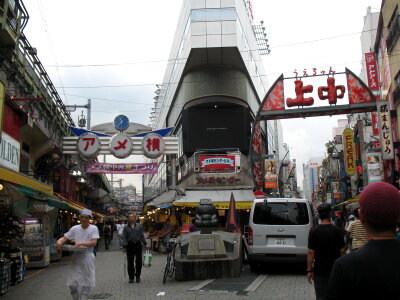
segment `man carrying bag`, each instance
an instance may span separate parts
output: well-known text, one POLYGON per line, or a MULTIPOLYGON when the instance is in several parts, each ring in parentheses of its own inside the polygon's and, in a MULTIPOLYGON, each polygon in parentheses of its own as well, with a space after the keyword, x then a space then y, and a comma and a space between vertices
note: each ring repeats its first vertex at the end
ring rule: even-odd
POLYGON ((140 282, 140 278, 142 266, 142 245, 144 245, 146 249, 148 249, 147 244, 144 237, 142 224, 136 222, 136 215, 132 212, 128 214, 128 224, 124 227, 123 231, 123 235, 124 245, 123 251, 127 253, 127 261, 128 267, 129 283, 133 283, 134 278, 136 277, 136 282, 139 283, 140 282))

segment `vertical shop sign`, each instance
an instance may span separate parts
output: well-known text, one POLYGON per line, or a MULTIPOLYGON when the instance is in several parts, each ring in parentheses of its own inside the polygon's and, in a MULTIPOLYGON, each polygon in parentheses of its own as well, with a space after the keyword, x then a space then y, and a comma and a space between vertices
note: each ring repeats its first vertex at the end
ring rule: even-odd
POLYGON ((394 160, 394 152, 392 135, 391 128, 391 121, 389 105, 389 101, 377 101, 377 108, 379 125, 381 145, 383 160, 394 160))
POLYGON ((377 68, 376 57, 375 53, 365 53, 366 69, 367 74, 368 86, 372 91, 378 91, 379 89, 378 71, 377 68))
POLYGON ((349 129, 351 128, 347 128, 343 131, 343 135, 344 151, 345 171, 348 176, 353 176, 356 172, 356 163, 354 147, 353 130, 349 129))
POLYGON ((270 189, 276 189, 278 188, 277 179, 277 174, 276 170, 277 162, 276 160, 266 159, 265 162, 265 178, 264 180, 265 184, 265 188, 270 189))
POLYGON ((381 154, 379 153, 371 153, 367 154, 368 163, 367 167, 368 177, 368 182, 369 184, 375 182, 381 182, 383 177, 383 168, 381 160, 381 154))
MULTIPOLYGON (((376 112, 372 112, 371 114, 372 122, 373 135, 375 136, 379 136, 379 131, 378 116, 376 112)), ((379 141, 374 141, 374 148, 381 148, 381 145, 379 141)))
POLYGON ((0 136, 0 166, 4 166, 16 171, 19 171, 20 159, 20 143, 5 133, 3 132, 0 136))

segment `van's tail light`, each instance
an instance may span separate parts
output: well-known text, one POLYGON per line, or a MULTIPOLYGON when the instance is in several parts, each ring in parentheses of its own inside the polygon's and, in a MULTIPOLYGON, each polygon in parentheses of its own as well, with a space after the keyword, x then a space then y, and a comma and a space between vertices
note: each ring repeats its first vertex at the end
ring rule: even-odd
POLYGON ((248 230, 248 245, 252 246, 253 244, 253 231, 251 227, 249 225, 248 230))

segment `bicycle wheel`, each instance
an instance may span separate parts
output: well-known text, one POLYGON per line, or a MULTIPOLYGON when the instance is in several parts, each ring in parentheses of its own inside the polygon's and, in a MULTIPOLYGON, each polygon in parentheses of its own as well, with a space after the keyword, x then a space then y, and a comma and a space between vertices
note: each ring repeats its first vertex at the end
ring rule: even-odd
POLYGON ((164 271, 163 278, 163 284, 167 283, 166 282, 169 271, 170 263, 171 256, 169 255, 168 254, 167 260, 164 271))
POLYGON ((170 259, 168 273, 168 277, 172 278, 173 275, 175 270, 174 263, 174 255, 175 251, 174 249, 170 255, 170 259))

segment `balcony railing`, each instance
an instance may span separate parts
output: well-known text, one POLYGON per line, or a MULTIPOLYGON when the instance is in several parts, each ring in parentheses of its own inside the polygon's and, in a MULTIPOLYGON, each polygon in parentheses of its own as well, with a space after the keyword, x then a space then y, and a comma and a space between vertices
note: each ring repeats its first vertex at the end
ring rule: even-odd
POLYGON ((397 15, 394 19, 389 29, 388 37, 387 38, 386 43, 388 52, 390 52, 395 44, 400 34, 400 15, 397 15))

